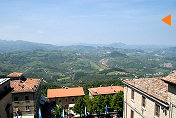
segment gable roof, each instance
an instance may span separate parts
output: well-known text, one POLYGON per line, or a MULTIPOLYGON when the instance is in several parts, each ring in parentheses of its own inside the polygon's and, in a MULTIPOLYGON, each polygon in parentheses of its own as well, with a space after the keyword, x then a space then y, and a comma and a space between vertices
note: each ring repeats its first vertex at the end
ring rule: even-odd
POLYGON ((10 74, 9 73, 8 77, 21 77, 23 74, 24 73, 14 72, 10 74))
POLYGON ((37 88, 40 84, 40 79, 38 79, 26 78, 26 81, 17 80, 11 81, 10 80, 10 85, 13 89, 14 87, 13 93, 20 92, 35 92, 37 88))
POLYGON ((113 94, 117 93, 121 91, 124 91, 124 88, 121 86, 107 86, 109 87, 104 87, 90 88, 88 89, 89 91, 92 95, 96 95, 109 94, 113 94))
POLYGON ((176 71, 167 76, 162 78, 163 81, 164 79, 164 81, 169 83, 176 84, 176 71))
POLYGON ((63 97, 80 96, 84 96, 85 95, 84 92, 83 87, 78 87, 74 88, 64 88, 52 89, 48 89, 47 92, 47 98, 63 97))
POLYGON ((128 84, 138 89, 151 96, 152 96, 157 99, 166 103, 167 102, 168 90, 168 84, 161 80, 161 78, 146 78, 142 79, 138 79, 128 80, 123 80, 123 81, 127 86, 128 84))

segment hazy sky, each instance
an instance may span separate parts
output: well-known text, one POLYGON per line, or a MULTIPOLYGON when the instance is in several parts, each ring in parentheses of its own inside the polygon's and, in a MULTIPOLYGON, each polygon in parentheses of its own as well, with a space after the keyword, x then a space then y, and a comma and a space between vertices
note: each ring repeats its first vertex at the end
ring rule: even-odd
POLYGON ((102 44, 116 42, 122 42, 128 44, 168 44, 166 45, 175 44, 176 46, 176 0, 0 0, 0 39, 9 40, 22 40, 36 42, 55 44, 63 44, 86 43, 100 43, 102 44), (173 17, 172 28, 160 20, 171 13, 173 17))

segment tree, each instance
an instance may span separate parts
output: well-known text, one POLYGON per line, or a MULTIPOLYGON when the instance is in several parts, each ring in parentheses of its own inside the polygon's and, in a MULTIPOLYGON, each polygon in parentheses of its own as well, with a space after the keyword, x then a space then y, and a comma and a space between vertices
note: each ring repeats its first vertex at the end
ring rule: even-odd
POLYGON ((55 109, 54 107, 54 112, 53 113, 56 117, 57 118, 61 116, 62 112, 63 106, 59 105, 56 105, 55 109))
POLYGON ((105 95, 104 97, 104 101, 108 108, 110 108, 111 105, 110 104, 112 99, 112 95, 105 95))
POLYGON ((80 114, 80 118, 82 114, 84 114, 85 105, 86 105, 83 97, 80 97, 75 104, 73 108, 73 110, 76 114, 80 114))
POLYGON ((112 97, 111 106, 113 108, 119 112, 122 112, 123 110, 123 104, 124 98, 124 94, 121 90, 120 92, 116 94, 112 97))
POLYGON ((103 95, 97 95, 99 96, 95 96, 93 99, 93 106, 92 106, 94 111, 97 113, 104 113, 105 111, 106 106, 105 99, 103 95))
POLYGON ((84 97, 85 105, 86 103, 87 112, 91 113, 89 114, 93 113, 93 107, 92 109, 93 104, 92 100, 89 95, 87 95, 84 97))

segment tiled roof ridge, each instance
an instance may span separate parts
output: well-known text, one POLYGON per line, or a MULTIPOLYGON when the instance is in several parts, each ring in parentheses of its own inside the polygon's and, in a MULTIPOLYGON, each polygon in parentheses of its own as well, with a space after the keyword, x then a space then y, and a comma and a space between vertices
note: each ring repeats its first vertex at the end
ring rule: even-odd
POLYGON ((102 86, 94 88, 90 88, 88 89, 90 93, 94 95, 107 94, 112 94, 116 93, 120 91, 123 91, 123 87, 121 86, 115 86, 111 85, 111 86, 102 87, 102 86))
POLYGON ((125 83, 130 85, 141 91, 143 91, 143 92, 148 94, 149 95, 154 97, 162 101, 167 102, 168 86, 164 81, 163 82, 161 77, 157 77, 159 78, 147 78, 139 79, 127 80, 123 80, 125 83))
POLYGON ((173 71, 172 73, 167 76, 162 78, 163 81, 168 82, 174 84, 176 84, 176 71, 173 71))
POLYGON ((10 77, 18 77, 23 75, 23 73, 18 72, 15 72, 11 73, 7 76, 10 77))

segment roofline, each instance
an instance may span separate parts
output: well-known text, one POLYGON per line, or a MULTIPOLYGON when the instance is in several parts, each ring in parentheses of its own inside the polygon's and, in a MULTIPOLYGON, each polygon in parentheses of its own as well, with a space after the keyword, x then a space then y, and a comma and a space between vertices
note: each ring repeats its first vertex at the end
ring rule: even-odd
POLYGON ((83 95, 72 96, 68 96, 58 97, 59 96, 51 97, 45 97, 48 98, 58 98, 71 97, 76 97, 85 96, 85 94, 83 95))
MULTIPOLYGON (((99 95, 109 95, 116 94, 120 92, 124 92, 123 93, 125 92, 121 90, 116 93, 112 93, 102 94, 97 94, 94 96, 99 95)), ((93 95, 95 95, 91 93, 93 92, 88 91, 93 95)))
MULTIPOLYGON (((113 87, 123 87, 121 86, 117 86, 111 85, 113 86, 105 86, 99 87, 101 86, 97 87, 93 87, 96 88, 100 88, 113 87)), ((90 88, 87 90, 91 89, 93 88, 90 88)))
POLYGON ((169 107, 168 103, 166 103, 163 101, 158 99, 153 96, 150 95, 135 87, 129 84, 122 80, 123 83, 128 86, 139 92, 152 99, 155 101, 156 101, 160 104, 166 107, 169 107))
POLYGON ((20 92, 12 92, 12 94, 21 93, 35 93, 37 91, 24 91, 20 92))
MULTIPOLYGON (((47 91, 50 90, 56 90, 61 89, 65 89, 67 88, 57 88, 53 89, 51 88, 52 89, 47 89, 47 91)), ((82 87, 76 87, 70 88, 68 87, 67 89, 71 89, 78 88, 84 88, 82 87)))
POLYGON ((171 84, 176 85, 176 83, 168 81, 169 80, 161 79, 162 80, 167 83, 171 84))

